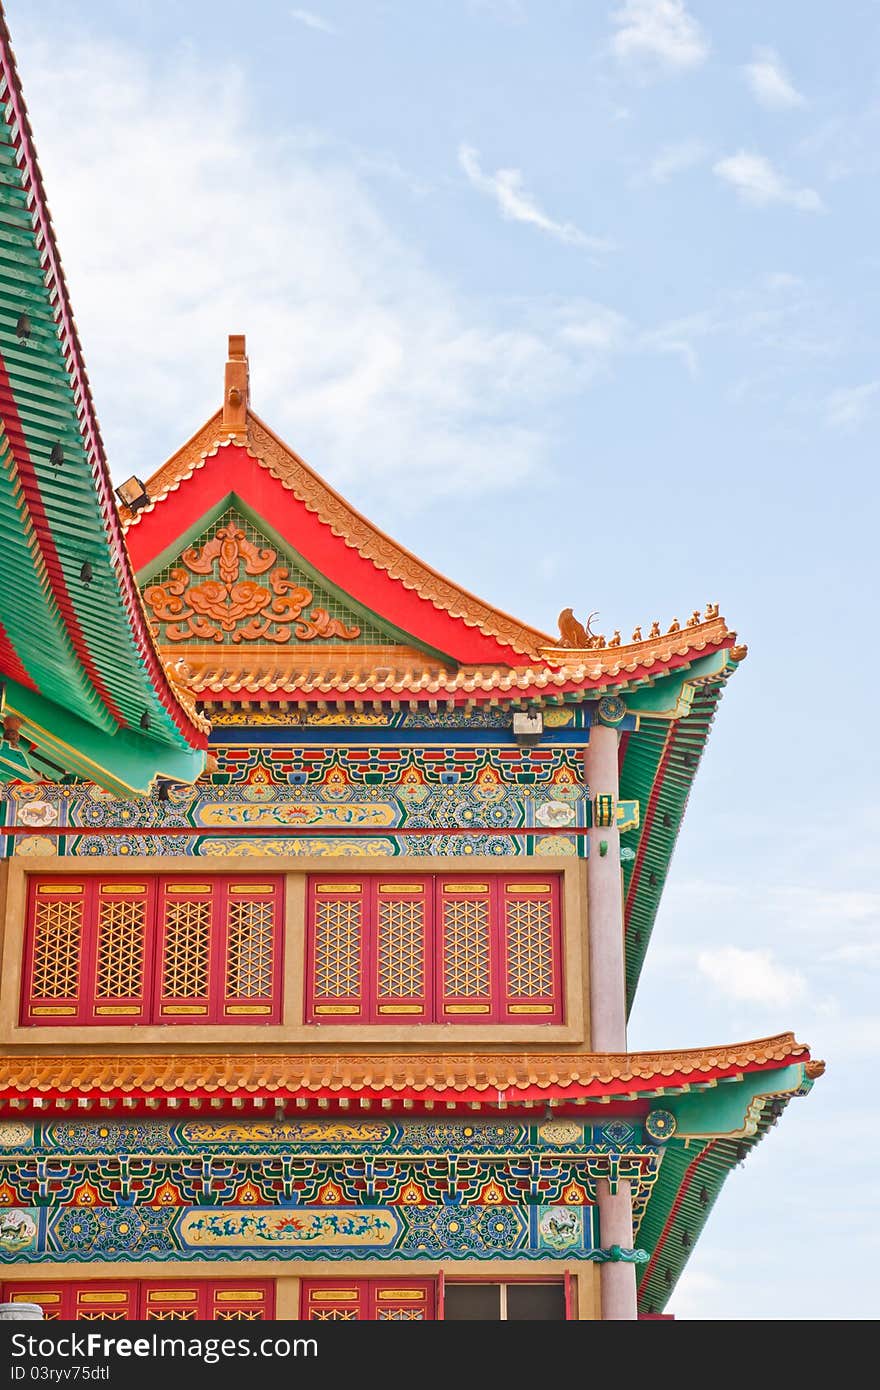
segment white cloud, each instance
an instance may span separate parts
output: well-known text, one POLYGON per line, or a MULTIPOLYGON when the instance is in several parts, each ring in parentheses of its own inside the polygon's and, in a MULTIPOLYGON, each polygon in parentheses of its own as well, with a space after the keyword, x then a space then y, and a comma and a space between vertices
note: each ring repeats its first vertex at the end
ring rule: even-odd
POLYGON ((295 8, 290 11, 291 18, 310 29, 334 36, 339 34, 339 29, 321 16, 305 9, 295 8))
POLYGON ((499 169, 490 175, 482 173, 478 152, 470 145, 462 144, 458 151, 459 163, 474 188, 494 199, 504 219, 532 225, 565 243, 589 248, 596 251, 609 249, 609 242, 588 236, 572 223, 554 221, 541 209, 524 187, 522 172, 517 169, 499 169))
POLYGON ((646 76, 659 71, 679 72, 698 67, 707 59, 710 45, 700 25, 687 10, 683 0, 625 0, 611 17, 616 30, 611 39, 611 51, 620 63, 646 76))
POLYGON ((776 962, 769 951, 728 946, 702 951, 697 956, 697 969, 726 997, 738 1002, 762 1005, 786 1006, 802 998, 806 991, 806 981, 798 972, 785 969, 776 962))
POLYGON ((796 188, 777 172, 765 157, 741 150, 737 154, 718 161, 712 171, 720 178, 731 185, 743 200, 758 206, 764 206, 774 203, 788 204, 802 211, 820 211, 823 207, 822 200, 816 191, 810 188, 796 188))
POLYGON ((854 387, 837 389, 828 396, 826 402, 826 423, 833 428, 848 430, 858 427, 868 416, 874 408, 880 388, 880 381, 873 381, 854 387))
POLYGON ((458 294, 387 226, 355 157, 315 131, 291 131, 278 140, 255 126, 235 67, 219 71, 209 93, 189 56, 151 68, 147 57, 117 44, 71 40, 47 47, 22 29, 17 45, 42 165, 111 460, 120 474, 150 472, 219 404, 228 332, 247 332, 254 407, 321 471, 342 487, 357 483, 360 504, 415 508, 435 494, 510 489, 550 466, 552 402, 585 389, 605 351, 597 327, 579 341, 556 304, 509 305, 503 319, 458 294), (66 93, 79 92, 77 123, 70 122, 66 93))
POLYGON ((707 157, 708 149, 700 139, 689 139, 682 141, 664 145, 653 159, 649 168, 649 176, 652 181, 658 183, 665 183, 673 176, 695 166, 707 157))
POLYGON ((744 69, 747 81, 757 101, 767 109, 780 110, 790 109, 804 104, 804 98, 793 85, 774 50, 767 48, 757 48, 751 62, 744 69))

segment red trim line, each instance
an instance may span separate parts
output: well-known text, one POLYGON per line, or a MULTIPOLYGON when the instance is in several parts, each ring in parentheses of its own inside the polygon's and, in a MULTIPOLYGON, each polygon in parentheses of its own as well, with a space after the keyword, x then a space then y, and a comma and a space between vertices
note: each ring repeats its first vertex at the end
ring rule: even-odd
MULTIPOLYGON (((61 341, 79 423, 107 536, 110 554, 133 639, 143 661, 155 694, 192 747, 206 748, 208 738, 193 725, 172 692, 148 632, 137 588, 130 566, 116 558, 126 554, 123 535, 111 487, 110 476, 64 274, 59 257, 31 129, 5 17, 0 4, 0 65, 6 84, 6 113, 27 199, 49 304, 61 330, 61 341)), ((124 727, 127 723, 97 673, 93 678, 97 692, 114 719, 124 727)), ((79 653, 91 677, 94 668, 90 656, 79 653)), ((77 634, 82 638, 77 620, 71 636, 79 652, 77 634)), ((70 602, 59 567, 58 573, 66 601, 70 602)), ((64 617, 68 618, 59 593, 55 593, 64 617)), ((36 526, 41 551, 44 544, 36 526)))
POLYGON ((650 832, 663 784, 665 772, 672 751, 677 725, 671 724, 668 729, 663 750, 643 819, 638 848, 627 893, 624 912, 625 920, 625 932, 629 930, 631 911, 634 904, 642 868, 650 837, 650 832))
POLYGON ((38 689, 35 683, 23 665, 16 651, 8 634, 0 622, 0 670, 5 676, 34 691, 38 689))
POLYGON ((104 683, 90 652, 66 584, 60 559, 55 545, 36 474, 30 455, 4 358, 0 352, 0 408, 10 448, 43 563, 60 616, 64 623, 75 651, 103 704, 117 724, 126 727, 127 721, 104 683))
POLYGON ((639 1289, 646 1285, 658 1261, 681 1204, 692 1182, 698 1166, 720 1141, 713 1138, 694 1159, 685 1172, 680 1186, 652 1255, 639 1282, 639 1289))

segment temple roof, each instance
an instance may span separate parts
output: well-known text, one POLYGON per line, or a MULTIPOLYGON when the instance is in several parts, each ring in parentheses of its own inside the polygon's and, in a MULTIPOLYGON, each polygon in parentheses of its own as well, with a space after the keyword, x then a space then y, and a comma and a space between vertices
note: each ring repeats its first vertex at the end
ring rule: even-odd
POLYGON ((0 1099, 16 1096, 164 1098, 269 1098, 273 1100, 384 1100, 475 1101, 493 1106, 503 1102, 600 1100, 654 1095, 739 1077, 748 1073, 802 1063, 821 1069, 822 1065, 810 1063, 809 1049, 788 1033, 752 1042, 682 1051, 623 1054, 525 1053, 512 1055, 479 1053, 298 1054, 270 1053, 185 1054, 24 1056, 0 1058, 0 1099))
POLYGON ((542 633, 472 595, 411 554, 368 521, 325 482, 250 409, 248 369, 243 336, 231 336, 224 405, 145 485, 149 500, 136 511, 121 509, 127 542, 165 658, 184 657, 191 689, 204 701, 246 701, 251 697, 308 701, 329 697, 347 702, 365 699, 445 700, 455 703, 500 697, 515 702, 574 700, 632 689, 687 667, 704 656, 729 651, 735 660, 745 654, 713 604, 662 632, 655 622, 646 637, 637 629, 629 641, 595 634, 565 609, 556 638, 542 633), (326 619, 311 623, 312 590, 323 585, 342 594, 349 627, 328 624, 329 609, 317 607, 326 619), (225 542, 231 565, 221 586, 218 579, 219 546, 225 542), (293 608, 291 593, 303 596, 293 608))
POLYGON ((0 8, 0 267, 0 533, 3 555, 3 582, 0 586, 0 672, 6 683, 4 707, 28 750, 21 753, 38 773, 80 772, 107 786, 144 790, 158 770, 192 781, 204 768, 206 725, 195 713, 191 698, 169 681, 152 638, 126 552, 106 460, 4 16, 0 8))

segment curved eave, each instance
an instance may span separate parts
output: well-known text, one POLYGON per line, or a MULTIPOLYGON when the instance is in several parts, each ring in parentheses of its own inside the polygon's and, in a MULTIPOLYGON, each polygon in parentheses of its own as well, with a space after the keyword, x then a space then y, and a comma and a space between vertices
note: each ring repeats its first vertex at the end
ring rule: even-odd
POLYGON ((781 1117, 792 1098, 806 1094, 825 1068, 822 1062, 806 1062, 785 1070, 768 1073, 765 1092, 756 1096, 750 1107, 742 1134, 673 1138, 665 1147, 659 1175, 636 1235, 636 1244, 650 1253, 638 1277, 638 1304, 640 1313, 660 1313, 664 1309, 702 1233, 723 1186, 733 1169, 743 1162, 781 1117))
POLYGON ((69 1096, 119 1098, 135 1101, 157 1098, 220 1100, 251 1097, 281 1101, 375 1101, 392 1105, 411 1100, 473 1102, 491 1107, 527 1101, 568 1103, 622 1100, 667 1094, 809 1059, 809 1050, 787 1033, 776 1037, 736 1045, 672 1052, 632 1054, 525 1054, 512 1056, 491 1054, 336 1054, 232 1053, 220 1055, 99 1055, 7 1057, 0 1059, 0 1099, 24 1096, 55 1100, 69 1096))
POLYGON ((640 807, 639 826, 621 835, 621 847, 634 853, 623 864, 627 1005, 631 1009, 692 785, 705 749, 717 706, 730 676, 736 667, 735 653, 729 653, 722 669, 693 683, 688 710, 672 720, 641 718, 638 729, 627 738, 620 775, 620 793, 623 798, 636 800, 640 807))
POLYGON ((22 568, 10 569, 1 599, 3 625, 15 659, 13 676, 24 670, 49 699, 63 693, 65 706, 77 716, 104 727, 138 729, 146 714, 150 741, 187 750, 204 750, 207 734, 178 700, 154 647, 125 549, 104 453, 5 19, 0 11, 0 93, 5 117, 0 169, 0 351, 3 367, 0 396, 6 441, 4 458, 8 487, 3 494, 3 529, 23 535, 28 552, 18 559, 36 575, 40 595, 36 605, 25 608, 16 600, 16 581, 22 582, 22 568), (51 461, 54 446, 61 445, 63 462, 51 461), (82 582, 83 564, 91 566, 91 580, 82 582), (56 670, 46 673, 46 660, 56 662, 56 670))

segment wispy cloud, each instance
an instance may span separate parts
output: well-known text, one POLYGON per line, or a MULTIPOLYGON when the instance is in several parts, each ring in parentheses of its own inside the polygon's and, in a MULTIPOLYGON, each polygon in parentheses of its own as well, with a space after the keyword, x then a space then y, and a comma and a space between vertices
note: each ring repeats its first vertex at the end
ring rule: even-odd
POLYGON ((785 110, 804 105, 804 97, 793 85, 775 51, 769 48, 757 48, 751 62, 744 67, 746 79, 755 98, 765 108, 773 110, 785 110))
POLYGON ((470 145, 462 144, 458 151, 459 162, 473 188, 494 199, 503 218, 531 225, 565 243, 583 247, 596 251, 607 251, 611 245, 608 241, 587 235, 573 223, 554 220, 544 212, 524 187, 523 176, 519 169, 498 169, 492 174, 485 174, 480 165, 478 151, 470 145))
POLYGON ((702 162, 707 158, 708 150, 703 141, 694 138, 665 145, 658 151, 649 168, 649 178, 656 183, 666 183, 674 176, 687 170, 702 162))
POLYGON ((687 10, 683 0, 625 0, 612 15, 614 30, 610 43, 611 51, 622 65, 643 76, 680 72, 698 67, 704 63, 710 51, 710 44, 699 23, 687 10))
POLYGON ((75 39, 50 47, 21 33, 17 46, 33 109, 40 112, 40 154, 110 455, 126 473, 153 470, 217 403, 228 331, 247 331, 255 407, 320 469, 369 508, 416 509, 440 494, 507 491, 550 466, 552 404, 583 391, 615 349, 602 308, 528 300, 500 311, 463 296, 398 236, 383 214, 356 154, 315 131, 289 130, 280 140, 257 130, 240 71, 228 66, 209 94, 188 56, 161 67, 128 46, 75 39), (229 199, 229 169, 248 167, 248 198, 229 199), (64 92, 81 92, 76 128, 70 123, 64 92))
POLYGON ((795 186, 776 170, 767 158, 742 150, 736 154, 718 161, 713 167, 714 173, 733 188, 743 200, 757 206, 765 206, 775 203, 787 204, 801 211, 823 211, 823 203, 818 193, 812 188, 795 186))
POLYGON ((321 16, 309 10, 299 8, 295 8, 290 11, 291 18, 310 29, 330 35, 336 36, 341 32, 335 25, 321 16))
POLYGON ((876 380, 853 387, 837 389, 829 395, 826 401, 826 422, 831 427, 844 430, 857 429, 875 408, 880 390, 880 381, 876 380))
POLYGON ((724 997, 742 1003, 787 1006, 804 997, 806 990, 806 981, 799 972, 786 969, 775 960, 771 951, 724 946, 699 952, 697 959, 698 970, 724 997))

